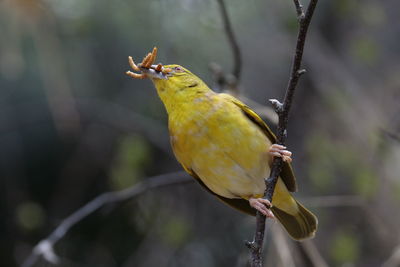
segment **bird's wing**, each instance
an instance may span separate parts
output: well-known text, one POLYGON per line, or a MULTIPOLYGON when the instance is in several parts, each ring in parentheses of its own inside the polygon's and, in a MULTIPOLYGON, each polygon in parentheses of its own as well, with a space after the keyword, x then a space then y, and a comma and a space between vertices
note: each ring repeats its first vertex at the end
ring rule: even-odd
POLYGON ((242 198, 238 198, 232 199, 223 197, 217 194, 212 191, 202 182, 200 178, 192 169, 188 169, 187 167, 182 164, 182 165, 186 172, 187 172, 193 177, 194 177, 197 182, 205 189, 210 193, 217 197, 220 200, 226 204, 238 210, 253 216, 255 216, 256 212, 257 211, 250 206, 248 201, 242 198))
MULTIPOLYGON (((231 101, 242 110, 245 116, 259 127, 273 144, 276 143, 276 137, 272 131, 260 117, 252 110, 246 105, 236 98, 228 94, 221 93, 220 96, 231 101)), ((286 186, 291 193, 297 191, 297 186, 295 177, 290 163, 284 162, 282 171, 280 175, 286 186)))

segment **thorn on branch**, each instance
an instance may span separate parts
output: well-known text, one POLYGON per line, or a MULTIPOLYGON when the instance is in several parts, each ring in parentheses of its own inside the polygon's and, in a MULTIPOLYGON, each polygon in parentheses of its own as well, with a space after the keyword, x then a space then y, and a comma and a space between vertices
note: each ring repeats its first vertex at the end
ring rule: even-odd
POLYGON ((245 245, 248 249, 254 253, 261 253, 261 247, 259 245, 256 241, 245 241, 245 245))
POLYGON ((307 72, 306 69, 301 69, 297 71, 297 75, 300 76, 306 73, 307 72))
POLYGON ((269 99, 269 101, 272 105, 273 106, 275 111, 278 115, 282 113, 283 109, 283 105, 279 100, 275 99, 269 99))
POLYGON ((45 260, 53 264, 58 264, 59 262, 59 258, 54 251, 53 244, 53 243, 48 240, 43 240, 35 247, 34 252, 37 255, 42 255, 45 260))
POLYGON ((245 241, 245 244, 248 249, 253 250, 257 249, 254 241, 245 241))

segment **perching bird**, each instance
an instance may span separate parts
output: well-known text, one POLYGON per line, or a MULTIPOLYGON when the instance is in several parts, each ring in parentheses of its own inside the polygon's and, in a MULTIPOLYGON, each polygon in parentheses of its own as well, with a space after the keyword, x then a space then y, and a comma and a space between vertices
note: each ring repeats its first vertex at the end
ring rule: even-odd
POLYGON ((140 64, 136 65, 130 56, 129 61, 131 68, 140 73, 126 72, 129 76, 140 79, 149 78, 154 84, 168 114, 168 122, 171 144, 176 157, 186 171, 191 175, 208 191, 230 206, 249 214, 255 215, 256 209, 268 217, 276 217, 294 240, 300 240, 314 236, 317 228, 317 218, 308 210, 292 197, 290 193, 296 190, 296 181, 290 163, 291 152, 287 151, 286 147, 275 144, 276 138, 270 129, 255 112, 233 96, 223 93, 215 93, 199 78, 186 69, 178 65, 153 65, 158 51, 155 47, 152 52, 147 55, 140 64), (267 200, 262 198, 265 190, 264 178, 269 176, 273 156, 282 157, 284 161, 284 166, 273 195, 272 204, 267 200))

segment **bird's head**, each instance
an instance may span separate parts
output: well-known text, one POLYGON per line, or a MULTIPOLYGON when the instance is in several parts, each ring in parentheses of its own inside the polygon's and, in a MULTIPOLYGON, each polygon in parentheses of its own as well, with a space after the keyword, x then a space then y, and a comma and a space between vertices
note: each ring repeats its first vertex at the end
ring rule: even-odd
POLYGON ((129 63, 132 69, 138 73, 127 71, 126 74, 137 79, 142 79, 149 78, 154 84, 160 96, 164 103, 170 98, 177 100, 180 98, 186 97, 196 90, 197 92, 202 89, 205 90, 209 90, 207 86, 202 81, 202 80, 185 68, 179 65, 170 65, 154 64, 157 53, 157 48, 155 47, 152 52, 145 57, 142 62, 136 65, 131 57, 129 57, 129 63))

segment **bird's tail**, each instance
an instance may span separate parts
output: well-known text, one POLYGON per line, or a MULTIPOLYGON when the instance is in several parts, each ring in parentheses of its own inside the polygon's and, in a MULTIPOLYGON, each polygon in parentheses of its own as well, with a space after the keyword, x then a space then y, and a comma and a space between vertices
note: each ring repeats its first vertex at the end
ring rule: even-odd
POLYGON ((298 201, 294 199, 286 188, 282 181, 281 182, 279 178, 277 185, 275 189, 274 195, 272 203, 273 204, 272 211, 277 218, 284 227, 291 237, 296 240, 301 240, 313 237, 317 229, 318 222, 316 216, 302 205, 298 201))
POLYGON ((275 206, 272 207, 272 211, 277 218, 284 227, 291 237, 296 240, 301 240, 309 238, 312 238, 315 234, 317 227, 317 220, 316 216, 299 203, 296 200, 296 204, 298 205, 299 212, 293 215, 289 214, 275 206))

